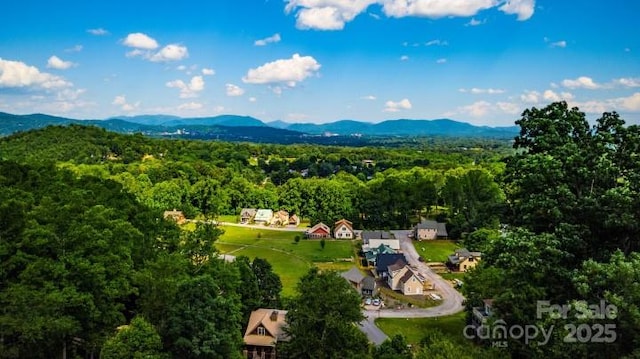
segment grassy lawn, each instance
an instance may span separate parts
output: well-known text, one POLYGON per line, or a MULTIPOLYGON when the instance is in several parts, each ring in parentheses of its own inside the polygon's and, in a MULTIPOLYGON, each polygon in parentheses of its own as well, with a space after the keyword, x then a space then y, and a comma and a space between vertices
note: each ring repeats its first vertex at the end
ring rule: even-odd
POLYGON ((461 312, 453 315, 434 318, 379 318, 375 320, 376 325, 386 334, 390 336, 397 334, 401 334, 405 336, 409 344, 416 345, 428 334, 433 331, 438 330, 453 341, 463 345, 473 346, 472 342, 468 340, 463 336, 463 332, 465 325, 465 312, 461 312))
POLYGON ((427 241, 415 241, 413 242, 417 252, 427 262, 446 262, 449 255, 453 254, 454 250, 461 247, 454 241, 448 240, 431 240, 427 241))
POLYGON ((379 287, 380 296, 384 299, 387 306, 393 306, 398 303, 406 304, 410 304, 413 306, 424 308, 431 307, 438 305, 442 302, 431 299, 428 295, 422 296, 406 296, 401 294, 386 287, 379 287))
POLYGON ((323 269, 330 269, 340 271, 345 271, 355 264, 351 262, 340 262, 339 259, 353 257, 353 244, 349 241, 326 240, 324 250, 320 244, 320 240, 310 240, 302 239, 296 244, 295 236, 302 236, 301 232, 294 232, 231 226, 221 226, 225 231, 216 244, 216 248, 222 253, 231 252, 236 256, 244 255, 251 258, 260 257, 269 261, 283 282, 283 295, 289 296, 295 293, 295 287, 299 278, 305 274, 311 266, 315 265, 323 269))

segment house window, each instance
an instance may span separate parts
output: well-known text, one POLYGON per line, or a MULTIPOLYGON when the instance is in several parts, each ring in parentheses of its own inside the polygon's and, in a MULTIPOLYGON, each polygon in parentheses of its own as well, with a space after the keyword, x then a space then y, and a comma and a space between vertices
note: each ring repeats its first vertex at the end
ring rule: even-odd
POLYGON ((266 335, 265 330, 265 328, 263 327, 258 327, 257 330, 257 334, 262 336, 266 335))
POLYGON ((468 261, 471 262, 475 261, 474 260, 474 257, 469 257, 468 261))

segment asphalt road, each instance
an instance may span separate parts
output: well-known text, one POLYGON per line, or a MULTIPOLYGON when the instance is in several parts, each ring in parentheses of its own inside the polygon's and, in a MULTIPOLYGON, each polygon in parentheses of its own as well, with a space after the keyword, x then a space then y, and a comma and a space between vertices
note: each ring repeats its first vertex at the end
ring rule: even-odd
POLYGON ((379 345, 389 337, 374 324, 375 318, 420 318, 446 316, 460 312, 464 309, 463 304, 464 297, 456 290, 451 286, 449 282, 435 273, 423 262, 419 261, 419 256, 410 238, 408 238, 409 230, 397 230, 392 232, 400 241, 400 247, 410 265, 431 282, 435 284, 435 290, 440 293, 443 299, 442 303, 438 306, 427 308, 395 309, 363 310, 366 319, 360 323, 361 329, 372 343, 379 345))

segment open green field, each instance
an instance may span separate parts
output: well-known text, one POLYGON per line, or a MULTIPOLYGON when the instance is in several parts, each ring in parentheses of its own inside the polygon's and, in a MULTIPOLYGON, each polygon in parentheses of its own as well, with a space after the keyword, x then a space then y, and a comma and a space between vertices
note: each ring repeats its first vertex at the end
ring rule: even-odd
POLYGON ((387 335, 392 336, 396 334, 400 334, 404 335, 408 343, 414 345, 418 345, 423 338, 433 331, 441 331, 446 337, 459 344, 473 346, 473 342, 467 339, 463 336, 463 332, 465 325, 465 312, 461 312, 453 315, 431 318, 379 318, 375 320, 376 325, 387 335))
POLYGON ((323 269, 331 269, 341 271, 348 270, 354 263, 343 262, 339 259, 352 258, 354 253, 352 242, 326 239, 324 250, 321 246, 319 240, 311 240, 301 239, 298 243, 294 242, 296 236, 304 237, 302 232, 283 231, 232 226, 222 226, 225 232, 216 243, 216 248, 222 253, 229 253, 235 256, 246 256, 251 258, 260 257, 269 261, 283 282, 283 295, 288 296, 294 294, 297 281, 307 272, 309 268, 315 265, 323 269))
POLYGON ((427 262, 446 262, 449 255, 453 254, 454 250, 461 247, 454 241, 448 240, 427 240, 423 241, 412 241, 419 255, 427 262))

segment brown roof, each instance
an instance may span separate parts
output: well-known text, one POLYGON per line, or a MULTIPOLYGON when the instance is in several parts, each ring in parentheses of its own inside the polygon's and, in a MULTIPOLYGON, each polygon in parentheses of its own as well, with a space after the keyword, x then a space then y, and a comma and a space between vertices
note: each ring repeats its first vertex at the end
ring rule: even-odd
POLYGON ((342 219, 334 223, 334 228, 338 228, 340 225, 344 225, 352 231, 353 231, 352 222, 349 221, 345 219, 342 219))
POLYGON ((412 269, 408 269, 406 273, 400 278, 400 283, 405 283, 411 279, 411 277, 415 276, 422 284, 424 282, 424 278, 411 270, 412 269))
POLYGON ((287 311, 275 309, 260 308, 252 312, 250 316, 247 328, 245 332, 244 339, 245 344, 265 346, 274 346, 278 340, 286 340, 287 338, 282 328, 286 325, 286 319, 285 321, 287 311), (265 335, 259 335, 255 332, 259 326, 265 327, 265 335))

